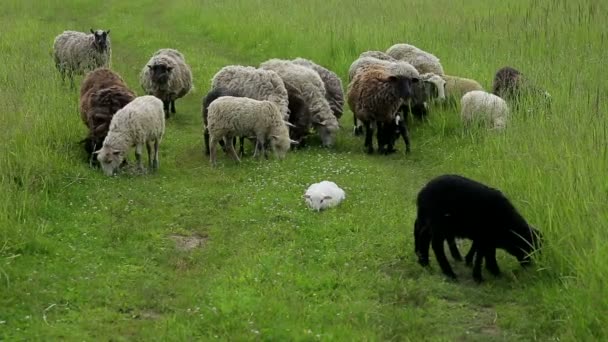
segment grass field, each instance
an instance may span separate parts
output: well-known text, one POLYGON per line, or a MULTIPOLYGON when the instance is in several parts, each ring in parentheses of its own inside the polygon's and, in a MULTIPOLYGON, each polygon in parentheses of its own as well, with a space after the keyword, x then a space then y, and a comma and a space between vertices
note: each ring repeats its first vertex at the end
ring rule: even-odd
POLYGON ((4 0, 0 14, 0 134, 0 340, 362 340, 514 341, 519 340, 587 341, 608 339, 608 257, 607 98, 605 62, 608 58, 607 2, 594 0, 386 1, 177 0, 160 4, 156 1, 64 1, 4 0), (238 166, 223 154, 214 170, 202 155, 200 104, 214 73, 227 63, 256 65, 269 58, 307 57, 338 72, 344 79, 350 63, 364 50, 384 50, 396 42, 409 42, 439 56, 447 73, 476 79, 489 88, 495 71, 506 64, 519 68, 553 95, 553 113, 516 111, 505 134, 464 130, 455 111, 434 111, 428 124, 411 126, 413 154, 387 156, 365 155, 362 140, 352 136, 351 112, 345 113, 336 148, 327 151, 314 142, 310 148, 289 153, 284 162, 246 159, 238 166), (161 149, 159 174, 108 178, 88 167, 78 142, 86 133, 78 114, 78 92, 62 85, 50 57, 54 37, 65 29, 87 31, 90 27, 112 29, 113 66, 139 94, 138 73, 154 51, 169 46, 183 51, 194 72, 196 91, 177 102, 178 115, 170 120, 161 149), (513 258, 500 251, 501 279, 484 273, 485 283, 473 283, 469 269, 457 264, 458 284, 444 280, 433 257, 429 271, 418 266, 412 249, 416 193, 427 180, 442 173, 460 173, 504 190, 528 220, 545 233, 546 245, 535 267, 522 271, 513 258), (331 178, 347 190, 347 200, 338 208, 318 214, 308 210, 299 196, 311 182, 331 178), (199 237, 203 247, 185 251, 176 248, 175 235, 199 237))

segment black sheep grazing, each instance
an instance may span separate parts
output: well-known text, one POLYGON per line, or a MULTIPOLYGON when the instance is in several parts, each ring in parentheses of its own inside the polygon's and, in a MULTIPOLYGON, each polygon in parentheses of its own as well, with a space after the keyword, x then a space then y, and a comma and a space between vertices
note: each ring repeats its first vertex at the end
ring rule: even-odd
POLYGON ((429 263, 429 246, 432 245, 436 258, 444 274, 451 278, 456 277, 444 253, 444 240, 448 241, 451 253, 457 261, 462 259, 455 244, 455 238, 466 238, 474 241, 466 260, 471 261, 474 256, 473 278, 478 282, 482 281, 481 266, 484 257, 486 261, 486 267, 493 275, 499 275, 500 271, 496 259, 496 249, 501 248, 517 258, 523 267, 530 262, 530 254, 541 245, 541 233, 529 225, 505 196, 498 190, 464 177, 456 175, 444 175, 431 180, 419 193, 417 199, 417 216, 414 229, 415 249, 420 264, 426 267, 429 263))
POLYGON ((303 98, 287 87, 288 91, 289 122, 294 126, 289 126, 290 136, 291 139, 297 142, 296 146, 302 147, 305 146, 306 138, 309 134, 312 126, 312 116, 303 98))
POLYGON ((507 66, 498 70, 495 75, 493 82, 493 94, 499 96, 505 100, 514 102, 514 107, 518 108, 520 99, 524 97, 531 96, 532 98, 539 99, 544 102, 545 109, 550 109, 551 105, 551 97, 549 93, 543 89, 535 85, 520 72, 517 69, 507 66))

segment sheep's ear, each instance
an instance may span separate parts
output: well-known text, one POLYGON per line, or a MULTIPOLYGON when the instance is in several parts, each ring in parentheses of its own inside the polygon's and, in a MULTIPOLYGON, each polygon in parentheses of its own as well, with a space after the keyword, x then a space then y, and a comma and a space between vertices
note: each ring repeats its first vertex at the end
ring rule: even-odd
POLYGON ((113 152, 113 156, 114 154, 116 156, 120 154, 122 152, 119 150, 113 150, 112 154, 113 152))
POLYGON ((296 127, 295 125, 287 121, 284 121, 285 125, 289 127, 296 127))
POLYGON ((311 197, 312 196, 306 194, 301 197, 303 198, 310 199, 311 197))
POLYGON ((107 36, 108 35, 110 34, 110 30, 109 28, 106 32, 107 36))
POLYGON ((300 144, 298 143, 300 142, 290 139, 290 143, 296 145, 300 144))
POLYGON ((331 199, 332 199, 332 196, 327 195, 323 197, 324 200, 331 199))

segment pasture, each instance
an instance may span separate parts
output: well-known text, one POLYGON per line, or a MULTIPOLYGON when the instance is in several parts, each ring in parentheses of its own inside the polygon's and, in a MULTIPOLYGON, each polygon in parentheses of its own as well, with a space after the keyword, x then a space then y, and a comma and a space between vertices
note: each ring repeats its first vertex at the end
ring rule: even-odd
POLYGON ((608 119, 608 90, 603 62, 608 60, 607 2, 593 0, 411 1, 314 0, 302 1, 202 0, 151 1, 67 1, 4 0, 0 14, 0 137, 0 340, 411 340, 513 341, 520 340, 601 340, 608 337, 608 280, 608 119), (327 150, 314 138, 307 148, 289 152, 284 161, 244 159, 239 166, 221 152, 215 169, 202 154, 201 101, 215 72, 227 64, 257 65, 270 58, 308 58, 340 74, 346 87, 348 66, 363 50, 383 50, 398 42, 411 43, 438 56, 448 74, 476 79, 489 90, 495 70, 507 64, 516 67, 553 95, 552 113, 523 109, 514 113, 505 133, 463 129, 457 110, 432 110, 429 122, 410 124, 412 153, 406 157, 402 140, 397 146, 399 152, 389 156, 365 155, 362 138, 352 136, 352 114, 346 110, 335 148, 327 150), (112 179, 89 167, 79 142, 87 132, 78 115, 78 90, 63 86, 52 59, 53 38, 64 30, 87 31, 91 28, 111 29, 113 67, 140 96, 139 71, 158 48, 173 47, 183 52, 192 68, 196 90, 176 103, 178 113, 167 122, 167 132, 160 148, 160 171, 149 175, 122 174, 112 179), (484 270, 485 283, 473 283, 470 269, 461 264, 454 267, 460 281, 453 284, 442 275, 431 251, 431 269, 418 266, 412 245, 416 193, 430 179, 442 173, 459 173, 503 190, 529 222, 544 232, 546 243, 540 258, 530 269, 521 269, 514 258, 499 250, 498 257, 504 276, 495 279, 484 270), (346 199, 339 207, 320 213, 311 212, 300 197, 308 185, 324 179, 333 180, 346 190, 346 199))

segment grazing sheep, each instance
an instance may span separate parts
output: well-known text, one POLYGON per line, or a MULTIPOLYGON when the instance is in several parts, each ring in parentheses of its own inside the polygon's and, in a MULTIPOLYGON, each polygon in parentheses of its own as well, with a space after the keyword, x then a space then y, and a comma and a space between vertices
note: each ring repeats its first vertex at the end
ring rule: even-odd
POLYGON ((308 68, 294 63, 290 61, 277 59, 271 59, 261 64, 260 68, 266 70, 272 70, 277 72, 287 87, 297 90, 304 100, 307 105, 312 116, 312 123, 321 138, 323 146, 328 147, 334 145, 339 126, 337 118, 334 116, 328 102, 325 98, 325 88, 321 79, 317 72, 308 68))
POLYGON ((289 137, 289 131, 277 104, 271 101, 260 101, 243 97, 222 96, 210 103, 208 110, 208 123, 207 127, 209 132, 210 160, 212 165, 216 166, 216 145, 222 138, 228 146, 227 150, 236 162, 241 162, 233 147, 233 137, 250 137, 256 139, 256 150, 255 155, 266 155, 265 146, 266 142, 270 140, 270 146, 279 159, 283 159, 292 142, 289 137))
POLYGON ((439 59, 435 56, 412 45, 406 44, 395 44, 389 48, 386 52, 388 55, 398 60, 406 61, 415 67, 420 74, 429 73, 433 73, 439 75, 443 75, 444 71, 439 59))
POLYGON ((111 43, 109 35, 110 31, 96 30, 90 29, 91 34, 74 31, 65 31, 55 38, 53 47, 55 64, 62 77, 62 81, 65 81, 66 73, 70 81, 71 85, 74 86, 73 75, 80 75, 99 67, 106 67, 110 66, 111 60, 111 43))
MULTIPOLYGON (((366 136, 364 145, 367 149, 367 153, 373 153, 373 145, 372 141, 374 126, 377 126, 378 152, 385 153, 384 145, 386 145, 385 135, 383 133, 383 125, 395 121, 395 114, 404 103, 410 100, 412 92, 412 85, 419 81, 417 77, 407 77, 403 75, 396 75, 391 73, 384 67, 380 65, 371 65, 357 72, 353 80, 348 87, 347 97, 349 106, 358 120, 362 122, 365 128, 366 136)), ((410 152, 410 147, 409 140, 404 139, 406 146, 406 152, 410 152)))
POLYGON ((454 238, 467 238, 473 241, 472 251, 476 256, 473 271, 473 277, 477 282, 482 282, 481 265, 484 257, 486 261, 486 268, 494 275, 501 274, 495 256, 497 248, 503 249, 517 258, 522 266, 530 263, 530 255, 535 249, 540 248, 542 238, 540 232, 528 224, 502 192, 470 179, 457 175, 443 175, 433 179, 421 189, 417 197, 417 215, 414 228, 415 252, 421 265, 426 267, 429 263, 429 248, 431 244, 437 260, 445 276, 457 279, 444 253, 444 241, 448 240, 452 254, 456 252, 459 258, 458 251, 454 242, 454 238))
POLYGON ((409 102, 404 104, 400 111, 403 113, 404 119, 410 111, 413 116, 420 120, 424 118, 428 115, 428 103, 434 100, 442 101, 445 100, 445 82, 442 77, 431 73, 420 75, 421 82, 415 84, 412 90, 412 98, 409 102))
POLYGON ((310 134, 310 130, 312 127, 312 115, 302 95, 295 89, 288 87, 289 110, 290 114, 288 120, 291 125, 289 125, 290 137, 292 140, 296 142, 295 146, 302 147, 306 145, 306 137, 310 134))
POLYGON ((394 62, 398 60, 394 58, 384 52, 380 51, 367 51, 362 53, 359 56, 359 58, 367 57, 371 57, 376 58, 382 60, 390 61, 394 62))
POLYGON ((482 86, 476 81, 472 79, 464 78, 456 76, 442 75, 442 76, 445 81, 445 92, 446 100, 445 104, 450 106, 455 107, 459 99, 461 99, 463 95, 471 91, 479 90, 482 91, 484 90, 482 86))
POLYGON ((170 113, 176 114, 175 103, 176 99, 183 97, 191 91, 193 82, 191 70, 182 53, 173 49, 159 49, 145 65, 140 74, 140 83, 146 94, 155 96, 163 101, 163 106, 166 118, 169 118, 170 113))
POLYGON ((512 101, 516 106, 521 98, 527 96, 539 97, 545 100, 545 104, 549 107, 551 104, 551 95, 546 91, 532 84, 521 72, 514 68, 506 66, 500 69, 496 72, 493 82, 493 94, 498 96, 507 101, 512 101))
POLYGON ((342 202, 346 198, 344 190, 338 187, 336 183, 329 181, 323 181, 321 182, 310 185, 303 196, 307 205, 314 210, 319 211, 336 206, 342 202))
POLYGON ((482 91, 472 91, 465 94, 461 100, 461 117, 465 124, 469 124, 474 121, 478 120, 491 125, 495 129, 501 129, 505 128, 509 114, 509 109, 505 101, 498 96, 482 91))
POLYGON ((340 119, 343 113, 344 101, 344 93, 341 79, 339 78, 337 74, 309 60, 301 58, 297 58, 292 61, 296 64, 304 66, 315 70, 323 81, 326 93, 326 98, 334 115, 338 119, 340 119))
POLYGON ((104 140, 102 148, 95 152, 104 173, 109 176, 116 174, 128 151, 131 147, 135 146, 135 155, 139 170, 144 171, 141 157, 143 146, 147 148, 149 168, 155 170, 159 168, 158 151, 165 129, 165 120, 162 101, 153 96, 146 95, 137 97, 121 109, 113 116, 108 134, 104 140), (155 149, 152 155, 152 143, 155 149))
POLYGON ((265 100, 274 102, 278 105, 285 120, 289 119, 288 98, 288 94, 282 79, 276 72, 269 70, 258 69, 249 66, 231 65, 221 68, 213 77, 211 84, 212 89, 220 88, 229 91, 239 97, 246 97, 260 101, 265 100))
POLYGON ((134 99, 136 95, 127 86, 120 76, 116 73, 106 68, 100 68, 88 73, 81 86, 80 95, 80 108, 81 118, 89 130, 87 137, 82 142, 91 164, 97 162, 92 157, 95 150, 101 146, 107 134, 113 116, 116 112, 134 99))

